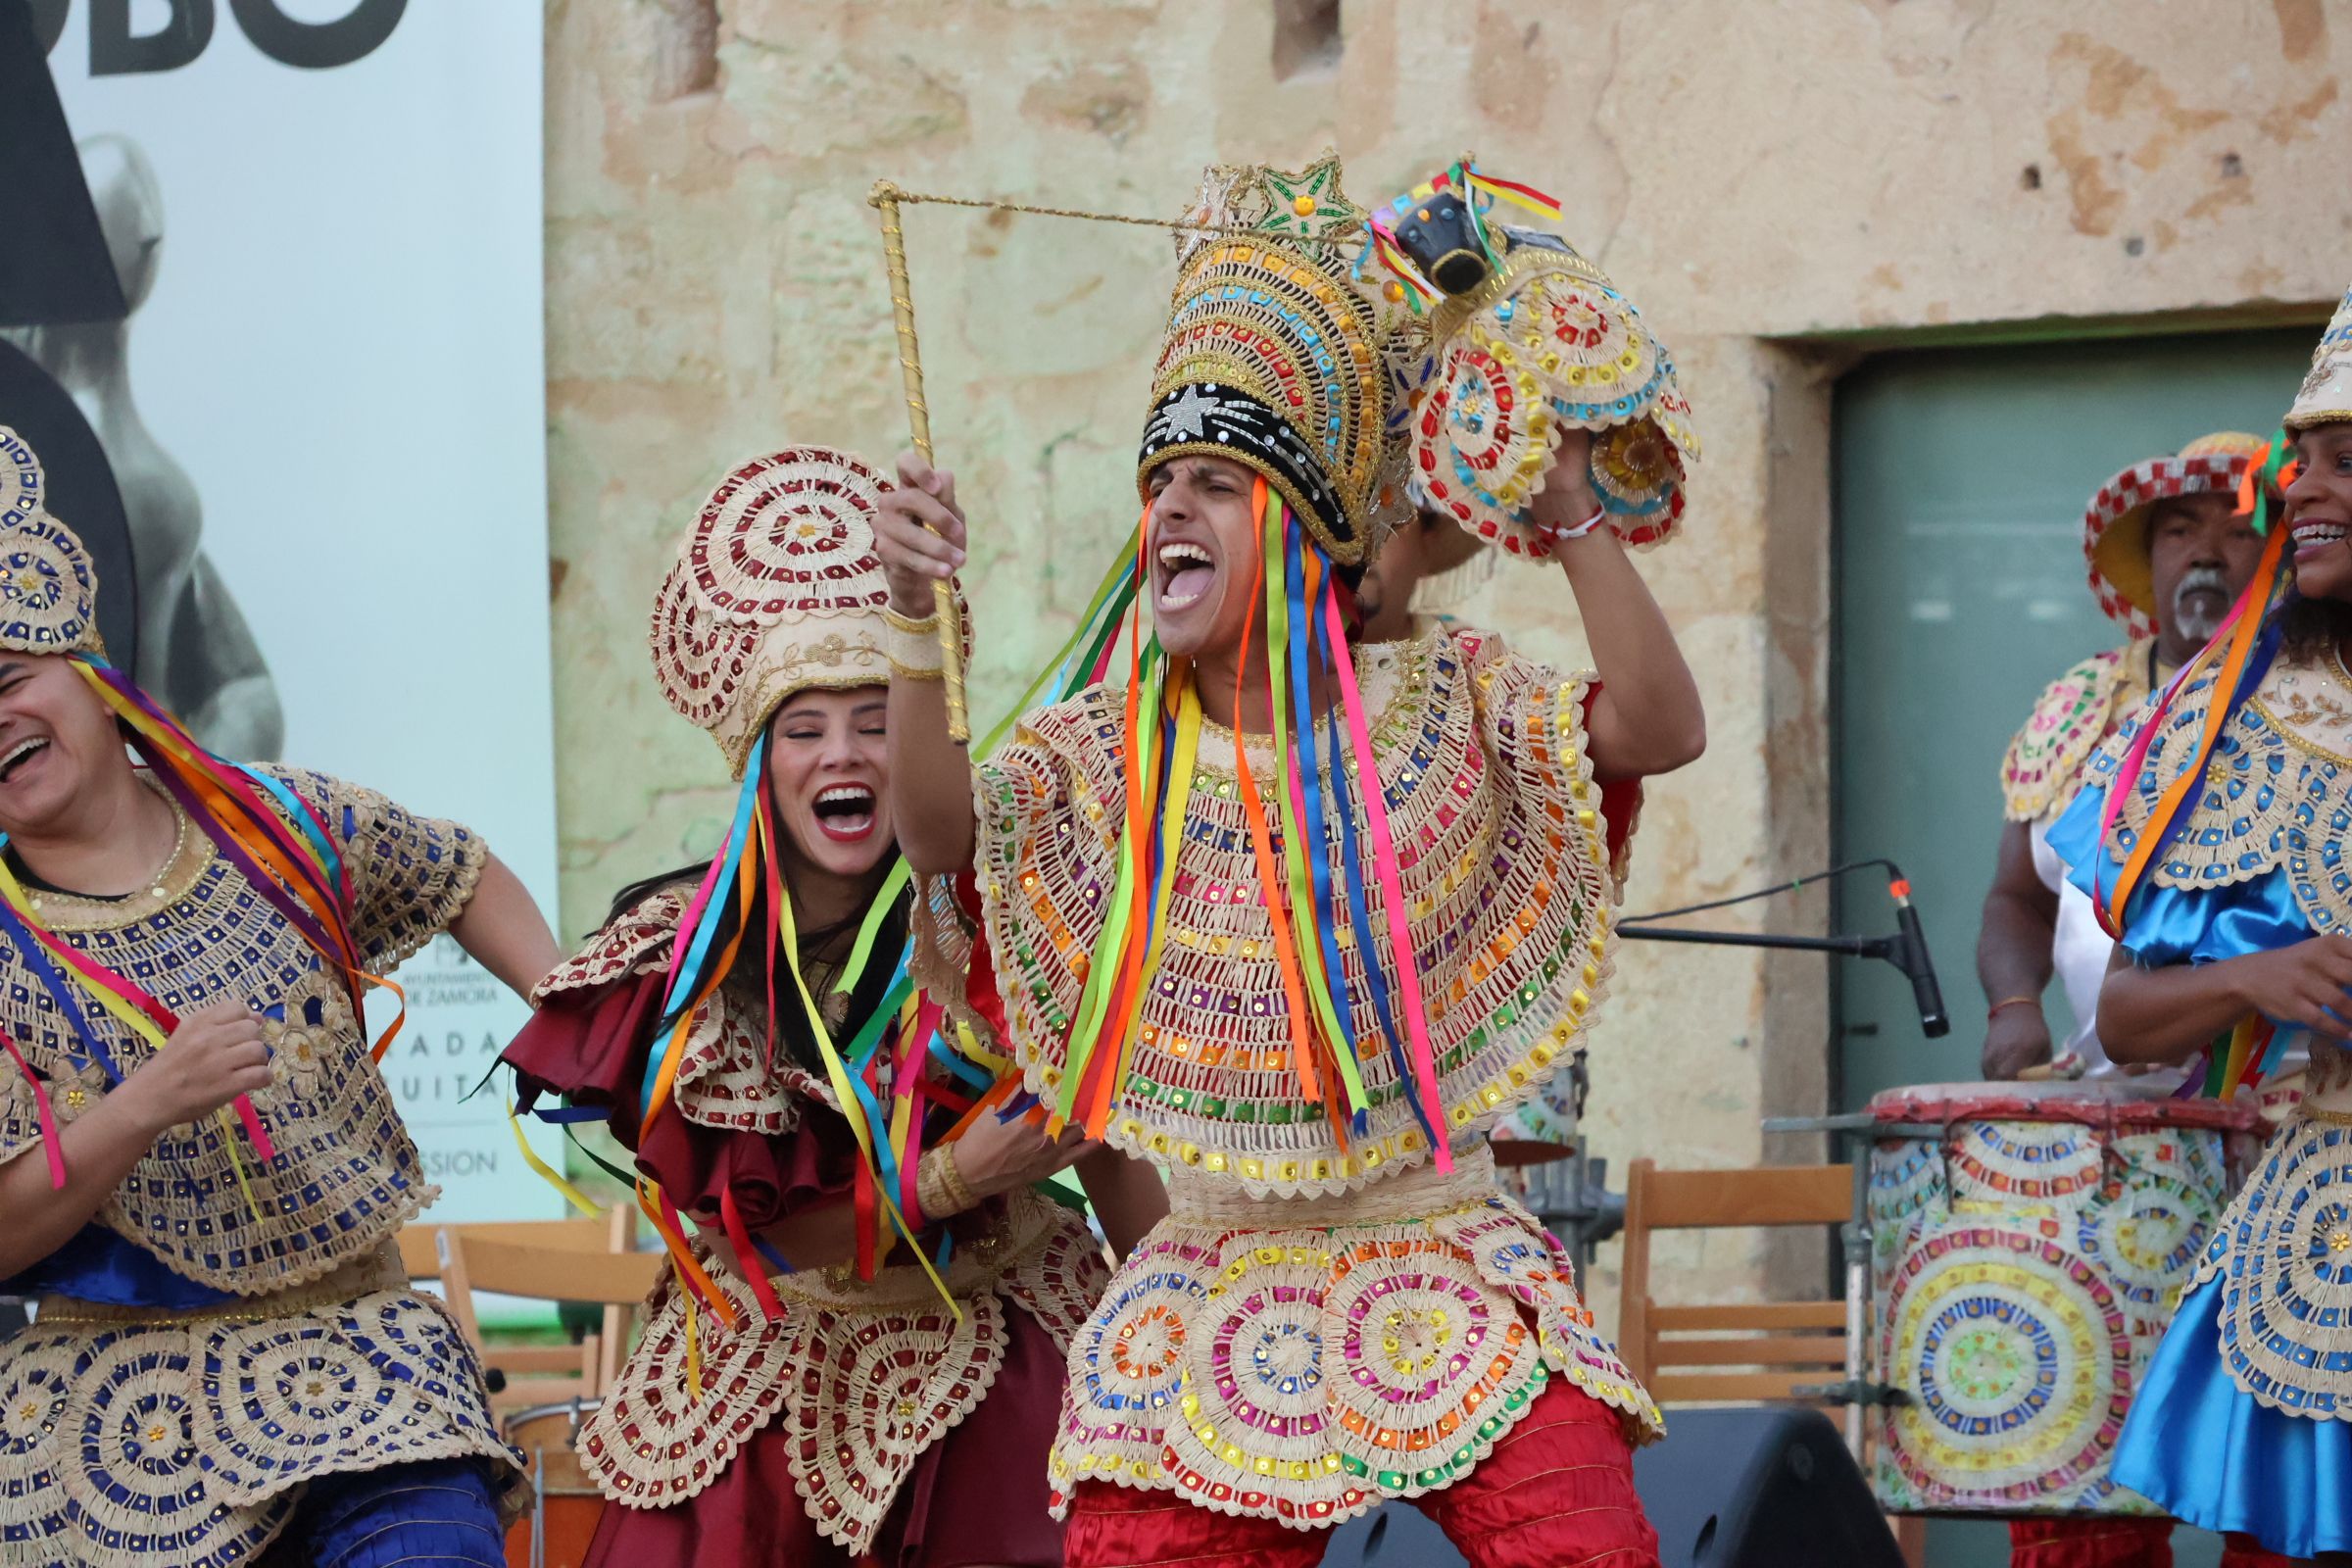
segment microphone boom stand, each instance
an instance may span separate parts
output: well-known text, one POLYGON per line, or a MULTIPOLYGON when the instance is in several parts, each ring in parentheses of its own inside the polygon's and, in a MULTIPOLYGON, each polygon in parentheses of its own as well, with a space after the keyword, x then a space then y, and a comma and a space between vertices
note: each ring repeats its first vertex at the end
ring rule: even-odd
MULTIPOLYGON (((1929 955, 1908 903, 1908 884, 1895 878, 1899 931, 1884 937, 1834 935, 1819 937, 1690 929, 1637 923, 1619 926, 1618 935, 1624 939, 1822 953, 1887 961, 1911 979, 1924 1034, 1937 1038, 1950 1030, 1929 955)), ((1871 1243, 1867 1220, 1868 1157, 1860 1154, 1853 1159, 1854 1193, 1852 1217, 1840 1230, 1846 1285, 1846 1364, 1841 1382, 1801 1392, 1844 1406, 1846 1443, 1859 1459, 1863 1451, 1866 1407, 1910 1402, 1907 1393, 1869 1378, 1867 1347, 1871 1287, 1867 1264, 1871 1243)), ((1868 1117, 1768 1118, 1765 1130, 1849 1132, 1871 1125, 1868 1117)))
POLYGON ((1819 952, 1896 962, 1901 936, 1862 937, 1843 935, 1808 937, 1774 934, 1696 930, 1642 924, 1619 925, 1616 934, 1625 939, 1819 952))

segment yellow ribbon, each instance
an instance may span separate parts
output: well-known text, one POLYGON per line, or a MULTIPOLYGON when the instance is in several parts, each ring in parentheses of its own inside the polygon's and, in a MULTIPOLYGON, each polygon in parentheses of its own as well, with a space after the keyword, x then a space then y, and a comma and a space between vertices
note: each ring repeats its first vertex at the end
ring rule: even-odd
POLYGON ((541 1158, 530 1147, 519 1120, 511 1104, 505 1111, 518 1147, 528 1168, 553 1187, 568 1201, 584 1215, 591 1218, 602 1218, 605 1211, 589 1200, 560 1173, 541 1158))

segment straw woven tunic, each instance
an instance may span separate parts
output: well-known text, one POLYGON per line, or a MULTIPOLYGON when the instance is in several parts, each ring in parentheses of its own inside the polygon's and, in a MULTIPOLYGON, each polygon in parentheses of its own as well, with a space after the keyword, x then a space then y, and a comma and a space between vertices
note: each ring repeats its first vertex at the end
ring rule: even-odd
MULTIPOLYGON (((1176 1492, 1203 1506, 1311 1529, 1457 1481, 1484 1457, 1554 1375, 1616 1409, 1636 1440, 1663 1431, 1654 1404, 1592 1326, 1559 1246, 1496 1185, 1482 1135, 1541 1084, 1588 1027, 1609 973, 1621 837, 1639 795, 1592 782, 1584 729, 1591 680, 1559 677, 1483 633, 1443 626, 1415 641, 1355 650, 1418 963, 1455 1168, 1439 1172, 1374 1022, 1366 964, 1379 963, 1396 989, 1378 876, 1364 868, 1375 936, 1347 929, 1337 935, 1370 1114, 1366 1131, 1342 1141, 1324 1109, 1299 1098, 1281 974, 1232 763, 1232 733, 1205 728, 1165 913, 1163 958, 1147 984, 1130 1072, 1108 1114, 1108 1141, 1167 1169, 1172 1211, 1128 1257, 1074 1346, 1052 1471, 1058 1508, 1085 1480, 1176 1492)), ((1051 1102, 1061 1085, 1072 1019, 1114 884, 1125 789, 1123 693, 1099 688, 1027 716, 1013 743, 978 767, 977 922, 996 975, 1010 1044, 1032 1090, 1051 1102)), ((947 964, 973 934, 942 919, 934 898, 931 937, 947 964)), ((1269 744, 1249 750, 1260 790, 1280 789, 1269 744)))
MULTIPOLYGON (((698 1236, 691 1244, 738 1315, 732 1330, 707 1309, 694 1313, 669 1270, 651 1293, 646 1334, 580 1436, 581 1463, 610 1501, 590 1562, 833 1562, 856 1555, 909 1568, 941 1561, 1058 1565, 1062 1553, 1039 1468, 1052 1429, 1062 1357, 1107 1279, 1100 1246, 1077 1214, 1024 1191, 951 1221, 956 1244, 943 1278, 959 1310, 952 1312, 925 1272, 901 1253, 866 1282, 847 1266, 775 1276, 784 1315, 768 1321, 743 1280, 698 1236)), ((527 1084, 612 1108, 609 1125, 682 1210, 712 1215, 730 1189, 750 1230, 850 1197, 858 1152, 827 1082, 792 1062, 781 1036, 768 1062, 762 1000, 740 983, 723 984, 696 1015, 673 1086, 674 1114, 640 1128, 638 1102, 685 896, 673 887, 641 900, 540 984, 538 1014, 505 1054, 527 1084)), ((867 1018, 876 998, 834 993, 831 974, 812 967, 809 987, 833 1006, 827 1026, 844 1038, 867 1018)), ((904 940, 899 919, 884 944, 904 940)))
MULTIPOLYGON (((179 1016, 225 1000, 261 1009, 274 1081, 250 1099, 275 1149, 266 1162, 235 1124, 217 1117, 168 1131, 74 1241, 0 1290, 38 1296, 37 1322, 0 1348, 0 1562, 191 1568, 249 1562, 281 1532, 312 1481, 422 1460, 477 1458, 512 1477, 474 1356, 440 1302, 410 1290, 394 1245, 399 1228, 435 1199, 339 979, 197 827, 184 823, 178 846, 152 889, 117 901, 39 893, 34 913, 68 944, 142 985, 179 1016)), ((469 900, 488 856, 466 828, 413 815, 379 795, 313 772, 267 770, 319 811, 350 872, 354 934, 368 969, 381 975, 449 926, 469 900)), ((0 943, 0 1026, 42 1080, 60 1124, 89 1113, 112 1082, 15 946, 0 943)), ((0 1069, 0 1161, 44 1158, 33 1092, 12 1061, 0 1069)), ((127 1077, 153 1051, 90 1001, 85 1008, 117 1067, 127 1077)))

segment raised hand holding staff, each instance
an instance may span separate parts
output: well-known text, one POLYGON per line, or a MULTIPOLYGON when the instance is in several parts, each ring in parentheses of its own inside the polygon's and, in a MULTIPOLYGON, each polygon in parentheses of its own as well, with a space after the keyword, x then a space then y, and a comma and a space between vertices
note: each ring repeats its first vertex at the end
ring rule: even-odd
MULTIPOLYGON (((880 215, 911 444, 927 467, 933 455, 899 208, 901 193, 889 180, 879 180, 868 196, 880 215)), ((934 580, 929 612, 935 620, 949 737, 958 748, 968 743, 969 728, 965 698, 959 626, 951 580, 952 570, 934 580)), ((906 606, 894 604, 894 611, 903 615, 911 614, 906 606)), ((958 548, 955 565, 963 559, 958 548)))

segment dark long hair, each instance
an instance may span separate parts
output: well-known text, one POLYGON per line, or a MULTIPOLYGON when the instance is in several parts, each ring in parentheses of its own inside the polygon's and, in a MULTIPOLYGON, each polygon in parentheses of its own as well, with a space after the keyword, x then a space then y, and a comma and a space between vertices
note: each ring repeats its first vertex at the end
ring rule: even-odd
POLYGON ((2313 599, 2293 592, 2280 611, 2281 651, 2288 660, 2299 664, 2323 663, 2352 631, 2352 605, 2332 599, 2313 599))
MULTIPOLYGON (((896 967, 889 957, 903 949, 909 926, 910 892, 902 892, 884 918, 875 941, 872 959, 850 994, 848 1012, 837 1045, 855 1035, 871 1017, 889 988, 896 967)), ((773 1029, 788 1058, 811 1074, 824 1070, 805 1011, 787 979, 780 977, 773 1029)), ((770 958, 764 941, 746 941, 722 983, 740 1004, 764 1013, 770 958)), ((615 894, 607 921, 611 923, 657 892, 674 888, 690 896, 710 869, 709 859, 630 883, 615 894)), ((799 932, 799 945, 804 961, 859 927, 870 907, 870 901, 842 922, 799 932)), ((710 948, 713 954, 722 951, 736 930, 739 908, 732 898, 722 907, 710 948)), ((755 931, 764 931, 766 889, 757 888, 749 909, 755 931)), ((664 1033, 677 1022, 674 1014, 663 1018, 657 1033, 664 1033)))

